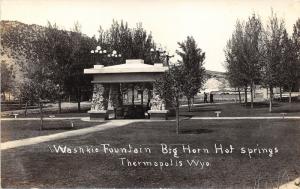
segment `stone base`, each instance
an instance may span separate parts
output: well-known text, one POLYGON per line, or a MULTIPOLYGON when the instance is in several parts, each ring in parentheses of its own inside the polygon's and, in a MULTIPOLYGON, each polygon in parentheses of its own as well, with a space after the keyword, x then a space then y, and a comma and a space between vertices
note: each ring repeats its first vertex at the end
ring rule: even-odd
POLYGON ((88 112, 90 116, 90 120, 108 120, 109 116, 108 118, 109 115, 107 110, 104 110, 94 111, 91 110, 89 111, 88 112))
POLYGON ((148 113, 150 115, 150 119, 157 120, 168 120, 168 110, 149 110, 148 113))

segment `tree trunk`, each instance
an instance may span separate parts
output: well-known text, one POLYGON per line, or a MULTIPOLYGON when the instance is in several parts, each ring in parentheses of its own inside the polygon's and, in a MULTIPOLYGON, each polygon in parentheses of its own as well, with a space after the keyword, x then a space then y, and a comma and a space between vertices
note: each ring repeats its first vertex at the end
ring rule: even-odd
POLYGON ((58 105, 59 115, 62 111, 61 110, 61 96, 59 94, 58 105))
POLYGON ((246 86, 244 90, 245 92, 245 97, 244 102, 245 100, 245 105, 247 105, 247 101, 248 103, 247 98, 247 88, 246 86))
POLYGON ((240 88, 238 88, 239 101, 240 105, 241 103, 241 95, 240 88))
POLYGON ((77 98, 78 108, 78 112, 82 111, 81 110, 80 101, 81 103, 81 90, 79 87, 77 90, 77 98))
POLYGON ((188 105, 188 110, 190 113, 191 109, 191 99, 189 98, 187 99, 188 105))
POLYGON ((179 132, 179 128, 180 126, 179 119, 179 106, 176 106, 176 132, 178 136, 179 132))
POLYGON ((194 97, 193 95, 192 100, 191 109, 194 105, 194 97))
POLYGON ((293 102, 292 101, 291 95, 291 91, 292 91, 290 87, 289 92, 289 103, 293 102))
POLYGON ((273 93, 273 89, 274 88, 270 87, 270 92, 269 105, 269 111, 271 114, 272 110, 272 105, 273 93))
POLYGON ((22 109, 22 102, 20 98, 19 101, 19 109, 22 109))
POLYGON ((282 87, 281 86, 279 87, 280 93, 280 102, 282 102, 282 87))
POLYGON ((251 109, 253 109, 253 83, 252 81, 250 86, 251 100, 251 109))
POLYGON ((26 101, 25 105, 24 116, 27 117, 27 110, 28 102, 26 101))
POLYGON ((40 115, 40 130, 43 130, 43 105, 41 100, 39 100, 40 115))

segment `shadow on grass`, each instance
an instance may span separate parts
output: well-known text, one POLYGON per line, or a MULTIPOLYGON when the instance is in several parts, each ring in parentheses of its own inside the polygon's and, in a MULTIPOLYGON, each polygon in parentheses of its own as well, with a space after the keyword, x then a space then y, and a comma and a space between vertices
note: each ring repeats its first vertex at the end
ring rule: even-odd
POLYGON ((74 127, 70 127, 66 126, 64 127, 45 127, 41 130, 76 130, 76 128, 74 127))
MULTIPOLYGON (((254 108, 265 108, 269 107, 269 102, 254 102, 253 105, 254 108)), ((251 102, 246 102, 248 103, 243 103, 240 105, 247 108, 251 108, 251 102)), ((281 104, 275 103, 273 101, 272 107, 279 107, 280 105, 281 104)))
POLYGON ((291 109, 293 110, 289 109, 280 109, 276 110, 272 110, 272 113, 284 113, 282 112, 287 113, 295 113, 300 112, 300 109, 291 109))
POLYGON ((186 130, 181 130, 180 133, 183 134, 199 134, 210 133, 215 132, 213 130, 209 129, 184 129, 186 130))
POLYGON ((196 111, 200 112, 204 112, 215 111, 220 111, 223 109, 219 108, 201 108, 203 109, 194 110, 196 113, 196 111))
POLYGON ((194 106, 191 110, 191 111, 186 110, 182 110, 182 111, 187 113, 200 112, 204 112, 217 111, 221 111, 222 109, 223 108, 218 108, 214 107, 210 108, 206 107, 207 108, 200 107, 194 108, 194 106))

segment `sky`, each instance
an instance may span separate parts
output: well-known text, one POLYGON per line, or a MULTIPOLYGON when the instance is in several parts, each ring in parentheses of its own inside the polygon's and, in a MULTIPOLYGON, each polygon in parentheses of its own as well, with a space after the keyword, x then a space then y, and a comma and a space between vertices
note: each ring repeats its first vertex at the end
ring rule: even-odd
MULTIPOLYGON (((253 13, 259 14, 265 24, 271 13, 271 8, 279 17, 284 19, 287 31, 291 35, 293 26, 300 17, 300 0, 225 0, 143 0, 57 0, 0 0, 1 10, 1 20, 14 20, 29 24, 35 24, 46 26, 48 21, 57 23, 59 27, 68 30, 72 28, 75 22, 79 22, 81 26, 82 32, 89 36, 98 35, 99 26, 105 29, 109 28, 113 19, 127 21, 130 27, 135 27, 137 23, 142 22, 143 26, 147 31, 151 31, 155 41, 158 43, 172 55, 173 55, 178 48, 177 42, 181 42, 185 40, 187 36, 193 36, 200 48, 206 53, 206 57, 204 67, 209 70, 220 71, 225 71, 224 64, 224 50, 227 41, 231 36, 235 26, 237 19, 245 20, 253 13)), ((176 62, 178 55, 170 60, 176 62)))

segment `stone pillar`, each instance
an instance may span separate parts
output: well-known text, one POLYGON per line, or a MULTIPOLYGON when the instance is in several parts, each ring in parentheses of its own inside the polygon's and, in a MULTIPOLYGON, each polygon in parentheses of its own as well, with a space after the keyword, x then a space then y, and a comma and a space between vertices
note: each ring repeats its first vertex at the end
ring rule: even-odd
POLYGON ((151 108, 148 112, 149 115, 150 113, 150 119, 162 119, 167 120, 168 118, 167 116, 168 110, 166 110, 166 106, 165 102, 160 96, 156 94, 155 88, 153 86, 152 97, 152 98, 150 102, 151 104, 151 108))
POLYGON ((107 102, 107 100, 105 97, 104 92, 105 94, 105 89, 103 85, 104 84, 95 83, 93 87, 93 95, 91 105, 91 110, 87 112, 90 114, 90 119, 93 120, 104 120, 108 119, 108 114, 106 106, 107 102))

